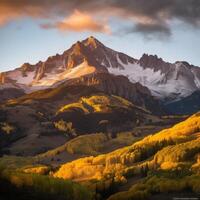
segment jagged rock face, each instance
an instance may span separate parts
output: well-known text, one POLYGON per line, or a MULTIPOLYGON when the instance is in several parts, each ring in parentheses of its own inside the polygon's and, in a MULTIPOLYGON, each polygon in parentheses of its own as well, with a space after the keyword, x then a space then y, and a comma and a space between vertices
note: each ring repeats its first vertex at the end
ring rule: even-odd
POLYGON ((113 50, 105 46, 93 37, 90 37, 85 40, 78 42, 73 45, 61 55, 58 54, 50 57, 44 62, 38 62, 37 64, 33 65, 26 63, 18 69, 1 74, 0 79, 1 87, 9 87, 22 88, 28 93, 32 91, 56 86, 67 80, 87 76, 90 74, 102 73, 110 73, 116 75, 122 75, 127 77, 133 83, 139 82, 141 84, 149 88, 153 96, 165 102, 169 102, 183 98, 200 89, 200 68, 196 67, 185 62, 168 63, 155 56, 145 54, 138 60, 127 55, 113 50))
POLYGON ((66 75, 68 71, 69 73, 78 66, 85 62, 90 66, 94 66, 96 72, 108 72, 107 68, 111 67, 120 68, 124 68, 118 61, 118 56, 125 64, 129 62, 134 63, 136 60, 122 53, 116 52, 106 47, 101 43, 93 37, 89 37, 89 38, 79 43, 79 41, 61 55, 58 54, 54 56, 49 57, 45 62, 38 62, 35 66, 28 63, 23 64, 21 67, 13 71, 6 72, 4 76, 14 81, 15 83, 23 85, 23 88, 27 86, 44 86, 43 88, 49 87, 57 82, 62 81, 62 79, 69 79, 69 77, 64 75, 66 75), (52 76, 56 76, 60 74, 60 81, 57 77, 53 82, 54 77, 52 76))
POLYGON ((100 91, 101 91, 110 95, 115 95, 120 96, 126 99, 127 99, 136 105, 140 106, 147 109, 155 114, 163 114, 164 110, 160 104, 151 94, 150 90, 146 87, 143 86, 139 83, 131 83, 126 76, 116 76, 106 73, 99 73, 97 74, 89 75, 78 79, 74 79, 70 80, 65 83, 67 85, 83 85, 92 86, 96 88, 100 91))
POLYGON ((157 71, 161 70, 162 73, 166 73, 172 66, 172 64, 164 62, 162 59, 157 57, 157 55, 153 56, 154 55, 143 54, 143 55, 138 62, 144 69, 149 68, 154 69, 152 70, 157 71))
MULTIPOLYGON (((111 58, 112 62, 112 66, 121 67, 117 61, 115 56, 116 52, 112 51, 113 50, 107 48, 101 43, 94 38, 92 37, 91 37, 83 41, 75 43, 71 48, 66 51, 61 55, 58 55, 50 57, 43 63, 35 64, 39 66, 38 67, 35 77, 36 77, 36 81, 40 80, 45 77, 46 74, 51 73, 61 73, 67 70, 73 69, 81 64, 86 61, 88 65, 93 66, 95 67, 97 72, 107 72, 107 68, 105 67, 110 67, 109 65, 109 61, 107 57, 111 58)), ((120 54, 120 56, 124 61, 126 64, 127 60, 127 56, 123 54, 120 54)), ((135 60, 130 57, 128 57, 128 59, 131 63, 135 60)))
POLYGON ((132 63, 136 62, 136 59, 130 57, 122 53, 118 52, 115 51, 105 46, 94 38, 92 37, 91 37, 81 42, 90 49, 90 55, 92 55, 93 59, 101 65, 107 67, 105 68, 110 68, 110 67, 114 68, 118 68, 123 69, 123 66, 118 62, 118 58, 122 59, 122 63, 127 64, 128 62, 132 63))
MULTIPOLYGON (((100 61, 96 58, 99 56, 94 53, 98 51, 102 61, 105 56, 100 50, 104 45, 97 41, 93 38, 89 38, 81 42, 74 43, 71 48, 66 51, 61 55, 58 54, 54 56, 49 57, 45 62, 39 62, 34 65, 27 63, 23 64, 20 68, 12 71, 6 72, 1 76, 1 83, 5 82, 5 78, 13 80, 15 83, 24 88, 27 89, 27 86, 31 86, 30 91, 34 86, 39 87, 35 89, 38 89, 50 87, 55 83, 69 78, 71 77, 66 74, 70 73, 85 74, 91 73, 91 70, 87 73, 87 69, 82 69, 83 67, 78 71, 76 67, 80 66, 83 63, 85 63, 85 68, 88 66, 93 66, 95 70, 93 72, 107 72, 106 67, 102 65, 100 61), (80 73, 80 70, 85 70, 85 73, 80 73)), ((73 76, 70 78, 75 78, 73 76)))
POLYGON ((2 72, 1 74, 0 72, 0 90, 6 88, 4 89, 9 88, 18 88, 18 85, 16 84, 15 83, 12 79, 8 77, 6 72, 2 72))
MULTIPOLYGON (((189 95, 195 91, 200 89, 200 78, 199 74, 200 72, 200 68, 190 65, 185 62, 177 62, 173 64, 171 63, 164 62, 162 59, 155 56, 144 54, 141 59, 133 63, 123 64, 121 69, 112 68, 108 68, 109 72, 118 75, 123 75, 128 77, 131 82, 139 82, 143 85, 149 88, 153 96, 157 97, 165 102, 169 102, 183 98, 189 95)), ((117 62, 122 63, 122 59, 121 61, 119 57, 117 62)))
POLYGON ((21 71, 26 72, 31 72, 35 70, 35 66, 28 63, 24 63, 20 68, 21 71))
POLYGON ((0 73, 0 84, 5 84, 5 74, 4 73, 0 73))

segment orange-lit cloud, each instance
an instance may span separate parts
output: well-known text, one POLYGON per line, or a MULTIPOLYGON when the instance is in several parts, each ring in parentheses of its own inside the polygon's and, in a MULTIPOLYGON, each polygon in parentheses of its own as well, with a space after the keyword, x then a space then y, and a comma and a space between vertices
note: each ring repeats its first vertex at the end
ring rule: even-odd
POLYGON ((57 22, 53 24, 45 24, 41 25, 41 27, 46 29, 55 28, 62 31, 72 31, 77 32, 86 31, 101 32, 109 34, 111 33, 111 29, 110 28, 107 24, 105 20, 94 19, 93 17, 85 12, 81 12, 77 10, 75 10, 72 14, 64 19, 64 20, 57 22))
POLYGON ((14 19, 18 18, 20 15, 14 11, 13 10, 13 9, 8 7, 0 6, 0 26, 4 25, 5 24, 11 20, 14 19))
MULTIPOLYGON (((65 16, 69 16, 65 20, 52 24, 46 24, 41 27, 46 28, 58 28, 59 30, 72 31, 92 30, 90 31, 109 33, 110 29, 106 22, 98 17, 106 17, 108 20, 116 17, 123 20, 126 24, 127 21, 132 23, 128 29, 132 32, 136 31, 144 34, 153 33, 162 33, 168 35, 170 35, 172 21, 177 20, 193 26, 198 29, 200 28, 200 0, 126 0, 55 0, 0 0, 0 25, 5 25, 7 22, 27 17, 43 19, 50 19, 54 21, 59 18, 63 19, 65 16), (74 12, 74 10, 80 10, 79 11, 74 12)), ((127 29, 125 28, 122 23, 122 28, 127 29)))
POLYGON ((2 26, 8 23, 8 22, 17 20, 22 19, 27 17, 36 18, 48 18, 52 15, 50 13, 46 12, 44 12, 44 8, 41 6, 37 4, 34 5, 30 4, 24 4, 23 6, 23 1, 25 0, 21 0, 21 2, 20 4, 16 3, 18 1, 13 0, 13 3, 9 3, 9 0, 7 1, 2 0, 1 2, 0 0, 0 26, 2 26))

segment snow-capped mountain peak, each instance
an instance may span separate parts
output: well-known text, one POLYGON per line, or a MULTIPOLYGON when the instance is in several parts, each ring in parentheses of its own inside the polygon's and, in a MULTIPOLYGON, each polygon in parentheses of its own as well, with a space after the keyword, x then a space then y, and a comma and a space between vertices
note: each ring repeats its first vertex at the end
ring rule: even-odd
POLYGON ((41 61, 34 65, 27 63, 23 64, 20 68, 0 74, 0 78, 1 88, 10 87, 18 87, 23 89, 28 92, 34 90, 51 87, 69 79, 77 78, 91 74, 104 72, 105 73, 110 73, 116 75, 125 75, 130 81, 134 83, 138 82, 149 88, 152 94, 158 98, 169 101, 176 100, 189 95, 195 91, 200 89, 200 69, 183 61, 179 61, 175 63, 169 63, 164 61, 156 55, 152 55, 144 54, 140 59, 136 59, 120 52, 115 51, 107 47, 95 38, 92 36, 82 41, 78 41, 62 54, 49 57, 45 62, 41 62, 41 61))

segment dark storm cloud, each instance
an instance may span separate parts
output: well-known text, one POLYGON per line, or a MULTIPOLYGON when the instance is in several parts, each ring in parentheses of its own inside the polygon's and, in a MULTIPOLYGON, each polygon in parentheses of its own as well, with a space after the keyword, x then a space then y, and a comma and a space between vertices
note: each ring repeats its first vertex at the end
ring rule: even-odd
POLYGON ((155 33, 156 32, 160 34, 160 35, 169 36, 171 35, 171 32, 169 27, 165 25, 161 26, 163 25, 158 24, 148 25, 149 24, 145 25, 141 24, 137 24, 131 29, 133 33, 134 32, 142 32, 148 35, 149 34, 155 33))
POLYGON ((149 34, 160 33, 166 35, 170 35, 171 30, 171 24, 173 20, 179 20, 184 23, 192 25, 196 28, 200 28, 200 0, 106 0, 68 0, 45 0, 41 1, 37 0, 0 0, 0 24, 5 24, 12 20, 19 19, 25 17, 40 18, 44 19, 49 18, 55 19, 57 17, 65 17, 69 16, 73 14, 75 10, 86 13, 91 16, 94 21, 96 16, 105 18, 116 17, 133 23, 134 28, 128 28, 134 32, 140 32, 145 34, 149 34))
POLYGON ((110 1, 112 6, 121 10, 124 11, 124 15, 131 18, 132 17, 135 24, 136 25, 128 30, 134 32, 140 32, 144 34, 150 35, 155 33, 160 35, 169 36, 171 35, 171 28, 170 26, 173 20, 178 20, 187 24, 191 25, 195 28, 200 28, 200 0, 138 0, 127 0, 125 1, 117 0, 115 1, 110 1))

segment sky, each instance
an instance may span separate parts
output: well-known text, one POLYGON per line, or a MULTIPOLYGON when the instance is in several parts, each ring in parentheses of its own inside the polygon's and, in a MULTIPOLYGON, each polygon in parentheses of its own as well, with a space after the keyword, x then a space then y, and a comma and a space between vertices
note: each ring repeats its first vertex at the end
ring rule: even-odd
POLYGON ((50 56, 60 53, 67 49, 78 40, 82 40, 92 35, 107 46, 114 49, 125 53, 135 58, 139 58, 145 53, 156 55, 163 58, 165 61, 172 62, 183 60, 200 67, 200 0, 132 0, 73 0, 8 0, 0 0, 0 72, 10 70, 19 67, 26 62, 33 64, 41 60, 44 61, 50 56))

